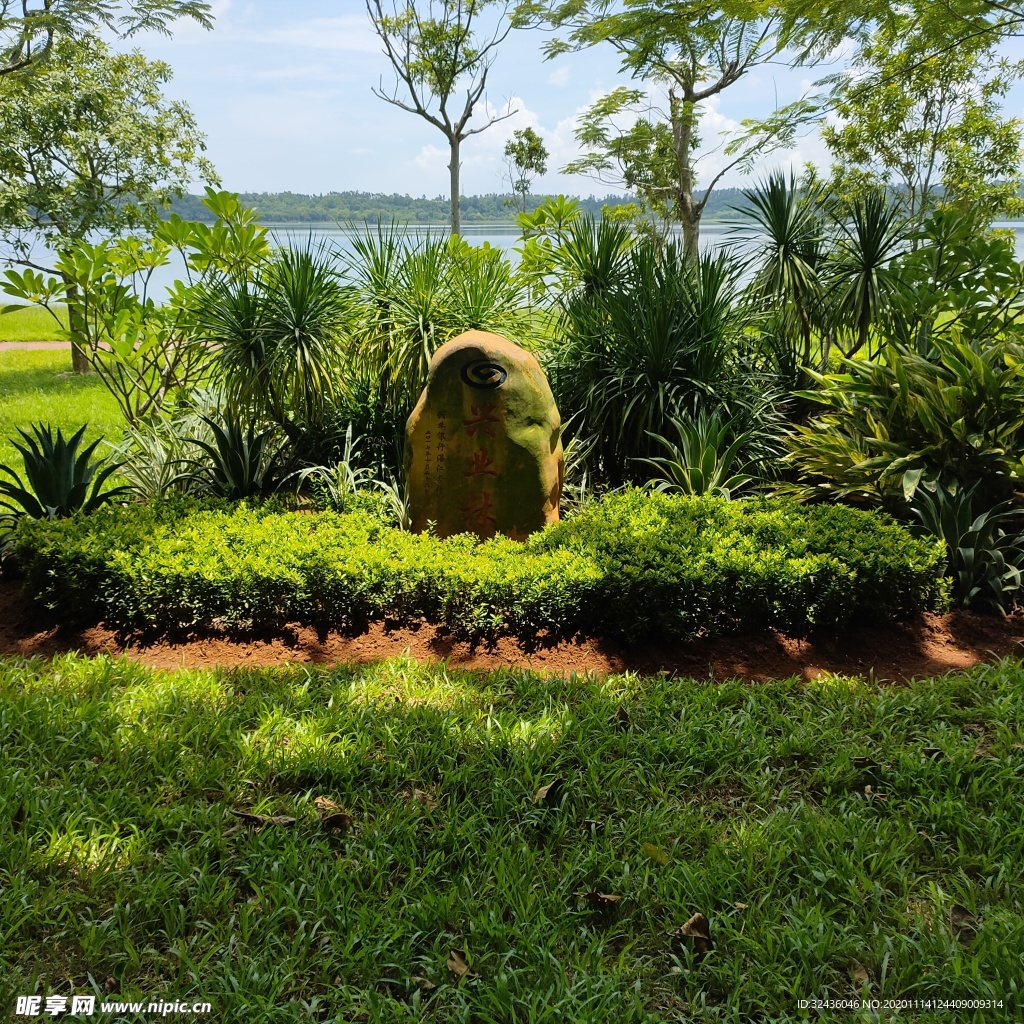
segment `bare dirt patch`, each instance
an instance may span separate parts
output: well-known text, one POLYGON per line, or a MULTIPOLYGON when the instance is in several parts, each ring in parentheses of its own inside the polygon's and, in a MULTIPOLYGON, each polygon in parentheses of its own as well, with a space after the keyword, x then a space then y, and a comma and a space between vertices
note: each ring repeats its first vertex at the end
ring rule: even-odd
POLYGON ((379 622, 355 637, 296 625, 275 636, 243 638, 207 636, 177 642, 123 643, 103 624, 81 629, 68 628, 39 612, 17 582, 0 580, 0 655, 49 656, 70 651, 123 655, 155 668, 230 667, 263 667, 299 663, 325 664, 368 663, 398 655, 474 669, 518 667, 556 674, 590 671, 605 674, 633 671, 647 675, 660 672, 701 679, 739 678, 750 681, 799 677, 810 680, 824 674, 867 675, 894 681, 937 675, 1007 656, 1024 656, 1024 616, 1017 614, 1006 619, 963 612, 925 616, 915 624, 854 628, 838 635, 797 640, 772 631, 670 644, 646 644, 633 648, 602 638, 552 642, 541 636, 529 644, 507 637, 490 646, 453 640, 431 624, 389 629, 379 622))

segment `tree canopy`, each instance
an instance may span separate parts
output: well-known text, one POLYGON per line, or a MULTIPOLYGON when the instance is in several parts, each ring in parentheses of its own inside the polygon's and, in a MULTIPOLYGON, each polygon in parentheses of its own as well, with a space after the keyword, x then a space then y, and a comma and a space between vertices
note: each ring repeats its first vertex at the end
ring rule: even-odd
POLYGON ((123 3, 116 0, 0 0, 0 76, 25 71, 37 65, 50 54, 56 42, 63 38, 75 38, 87 31, 106 29, 125 37, 144 30, 167 32, 169 23, 179 17, 189 17, 208 28, 212 26, 210 4, 201 0, 129 0, 123 3))

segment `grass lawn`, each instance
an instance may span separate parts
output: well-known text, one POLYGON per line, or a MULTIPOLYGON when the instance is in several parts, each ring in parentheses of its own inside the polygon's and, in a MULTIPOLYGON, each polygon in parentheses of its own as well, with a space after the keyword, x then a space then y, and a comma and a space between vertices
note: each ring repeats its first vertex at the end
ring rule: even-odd
MULTIPOLYGON (((13 311, 0 314, 0 341, 46 341, 63 340, 60 329, 49 312, 41 307, 25 305, 14 307, 13 311)), ((67 327, 65 315, 62 326, 67 327)), ((0 309, 4 306, 0 301, 0 309)))
MULTIPOLYGON (((123 431, 123 420, 114 400, 96 375, 79 376, 71 373, 70 353, 61 351, 9 351, 0 352, 0 463, 6 463, 20 473, 22 469, 22 459, 8 441, 17 436, 17 427, 27 428, 32 422, 44 422, 72 433, 84 423, 90 425, 86 435, 90 440, 101 435, 112 441, 120 439, 123 431)), ((106 453, 102 444, 98 451, 106 453)))
POLYGON ((551 1022, 878 1020, 871 1013, 800 1009, 800 999, 1002 1000, 1001 1008, 899 1011, 899 1021, 1019 1021, 1024 1003, 1024 670, 1013 662, 903 687, 842 679, 754 686, 626 677, 560 680, 509 671, 482 676, 394 659, 368 669, 153 672, 124 661, 68 656, 49 662, 0 661, 0 1006, 13 1007, 16 993, 210 1001, 216 1021, 551 1022), (697 913, 706 915, 711 945, 680 930, 697 913))

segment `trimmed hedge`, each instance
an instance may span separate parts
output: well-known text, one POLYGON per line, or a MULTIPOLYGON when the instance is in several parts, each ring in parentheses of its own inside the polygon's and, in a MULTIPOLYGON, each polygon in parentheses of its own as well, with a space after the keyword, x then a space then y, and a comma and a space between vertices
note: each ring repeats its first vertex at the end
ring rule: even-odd
POLYGON ((369 621, 425 618, 468 638, 553 631, 613 636, 631 642, 654 637, 677 639, 770 626, 798 635, 818 626, 839 627, 856 620, 905 619, 945 603, 942 542, 916 538, 885 515, 836 506, 803 506, 784 500, 727 501, 627 491, 610 497, 520 544, 500 537, 481 544, 469 535, 443 539, 400 532, 365 510, 346 514, 281 512, 242 505, 214 507, 175 503, 102 510, 92 516, 53 522, 22 521, 13 540, 13 552, 37 598, 66 618, 105 620, 117 628, 150 632, 274 628, 291 621, 325 627, 358 628, 369 621))

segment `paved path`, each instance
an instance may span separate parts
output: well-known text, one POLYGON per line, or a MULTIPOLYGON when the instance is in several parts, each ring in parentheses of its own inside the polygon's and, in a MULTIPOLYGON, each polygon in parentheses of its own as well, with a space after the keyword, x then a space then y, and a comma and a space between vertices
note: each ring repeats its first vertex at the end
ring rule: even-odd
POLYGON ((25 351, 44 350, 61 350, 70 348, 70 342, 50 341, 36 341, 22 342, 0 341, 0 351, 8 351, 21 350, 25 351))

